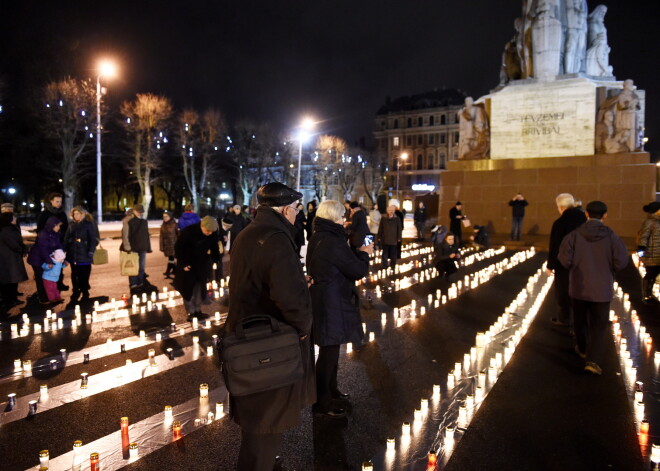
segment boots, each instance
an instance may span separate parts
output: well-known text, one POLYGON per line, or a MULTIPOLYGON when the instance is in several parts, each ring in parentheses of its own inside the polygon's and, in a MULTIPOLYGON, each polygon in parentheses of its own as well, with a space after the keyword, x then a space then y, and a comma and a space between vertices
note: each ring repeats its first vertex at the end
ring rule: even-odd
POLYGON ((645 304, 650 305, 655 305, 660 302, 653 294, 653 289, 654 285, 653 280, 642 279, 642 299, 645 304))

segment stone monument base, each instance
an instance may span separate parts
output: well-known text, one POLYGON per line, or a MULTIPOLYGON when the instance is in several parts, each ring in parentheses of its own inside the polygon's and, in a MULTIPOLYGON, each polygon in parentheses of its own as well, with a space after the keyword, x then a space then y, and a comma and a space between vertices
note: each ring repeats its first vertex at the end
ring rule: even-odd
POLYGON ((516 193, 521 192, 529 203, 523 223, 522 234, 549 234, 553 221, 559 216, 554 198, 560 193, 570 193, 585 205, 592 200, 603 200, 609 207, 607 223, 621 237, 635 237, 643 220, 646 216, 642 209, 643 205, 655 200, 657 166, 650 162, 650 155, 646 152, 584 156, 461 161, 448 162, 447 169, 441 177, 439 222, 449 225, 448 212, 458 199, 463 203, 463 213, 468 216, 472 224, 486 225, 491 233, 509 233, 511 228, 511 207, 507 204, 516 193))

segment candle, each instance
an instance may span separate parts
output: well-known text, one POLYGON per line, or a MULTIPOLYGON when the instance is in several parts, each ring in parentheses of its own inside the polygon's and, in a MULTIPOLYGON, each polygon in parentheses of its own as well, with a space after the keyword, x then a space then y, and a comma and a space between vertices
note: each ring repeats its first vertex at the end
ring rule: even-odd
POLYGON ((32 415, 36 414, 37 412, 37 402, 36 400, 33 400, 29 401, 29 414, 32 415))
POLYGON ((395 439, 393 438, 387 438, 387 450, 390 451, 396 450, 395 449, 395 439))
POLYGON ((455 428, 452 426, 447 426, 445 430, 445 439, 448 441, 453 441, 454 437, 455 428))
POLYGON ((120 420, 121 433, 123 434, 127 434, 128 432, 129 422, 129 418, 127 417, 121 417, 120 420))
POLYGON ((647 434, 648 434, 649 430, 649 424, 648 420, 645 419, 644 421, 643 419, 640 425, 640 433, 647 434))
POLYGON ((194 421, 194 425, 195 427, 199 427, 201 424, 201 419, 197 418, 194 421))
POLYGON ((164 408, 164 415, 165 419, 171 419, 173 416, 173 410, 171 405, 166 405, 164 408))
POLYGON ((408 422, 404 422, 402 425, 402 433, 404 436, 408 436, 410 435, 411 427, 410 423, 408 422))
POLYGON ((364 461, 362 465, 362 471, 373 471, 373 463, 370 461, 364 461))
POLYGON ((14 368, 16 371, 20 371, 22 368, 22 362, 20 359, 16 359, 15 361, 14 359, 14 368))
POLYGON ((133 442, 129 444, 129 457, 130 459, 134 459, 138 457, 138 447, 137 443, 133 442))
POLYGON ((434 384, 433 387, 433 395, 436 399, 437 398, 440 396, 440 385, 436 384, 434 384))
POLYGON ((25 373, 27 373, 31 372, 32 367, 31 365, 31 361, 29 360, 25 360, 23 363, 23 369, 25 373))
POLYGON ((48 468, 49 464, 49 451, 47 450, 43 450, 39 452, 39 456, 40 466, 48 468))
POLYGON ((214 419, 214 413, 210 411, 209 411, 207 415, 207 420, 209 423, 213 421, 214 419))
POLYGON ((41 385, 40 388, 40 395, 43 396, 47 396, 48 394, 48 386, 46 385, 41 385))
POLYGON ((90 454, 90 471, 100 471, 100 465, 99 454, 95 452, 90 454))
POLYGON ((89 363, 90 359, 90 354, 88 353, 84 353, 84 357, 83 355, 84 360, 83 363, 89 363))
POLYGON ((369 332, 369 341, 374 341, 375 339, 375 333, 373 332, 369 332))
POLYGON ((162 340, 162 334, 160 333, 156 333, 156 342, 161 342, 162 340))
POLYGON ((199 336, 193 336, 193 344, 198 344, 199 342, 199 336))
POLYGON ((346 346, 346 353, 351 353, 353 349, 352 347, 352 343, 347 343, 346 346))
POLYGON ((419 421, 422 420, 422 413, 421 409, 415 409, 414 412, 414 419, 415 421, 419 421))
POLYGON ((15 393, 12 393, 8 394, 8 403, 10 406, 14 406, 16 403, 16 395, 15 393))
POLYGON ((88 373, 84 372, 82 373, 81 374, 81 389, 87 389, 88 385, 88 373))
POLYGON ((153 349, 149 349, 148 352, 148 358, 151 359, 155 357, 155 350, 153 349))
POLYGON ((204 383, 202 384, 200 384, 200 398, 207 398, 208 396, 208 384, 204 383))
POLYGON ((660 445, 653 444, 652 446, 651 455, 651 462, 656 463, 660 463, 660 445))
POLYGON ((224 406, 223 402, 217 402, 216 405, 216 414, 215 412, 216 417, 220 417, 224 416, 224 406))
POLYGON ((140 338, 140 339, 144 340, 146 337, 146 332, 144 330, 140 330, 139 334, 140 338))

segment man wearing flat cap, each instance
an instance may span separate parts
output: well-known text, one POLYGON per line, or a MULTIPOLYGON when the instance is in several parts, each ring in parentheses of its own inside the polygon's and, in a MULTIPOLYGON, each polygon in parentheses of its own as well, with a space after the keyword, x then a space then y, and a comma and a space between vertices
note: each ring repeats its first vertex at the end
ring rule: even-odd
POLYGON ((602 223, 608 213, 606 204, 600 201, 591 201, 586 208, 588 221, 564 237, 559 249, 558 260, 569 272, 569 294, 572 300, 576 343, 576 353, 585 360, 584 371, 599 376, 602 372, 598 363, 601 359, 602 351, 608 336, 609 310, 613 294, 614 273, 626 267, 629 257, 625 246, 619 237, 608 227, 602 223))
POLYGON ((227 333, 234 332, 237 326, 245 317, 257 314, 265 314, 294 327, 300 335, 304 375, 300 381, 284 387, 240 397, 230 395, 232 419, 242 428, 242 440, 237 469, 243 471, 272 471, 283 432, 298 425, 300 421, 300 410, 314 403, 316 399, 313 354, 310 339, 312 324, 311 302, 306 279, 302 270, 293 233, 297 210, 296 205, 302 194, 278 182, 272 182, 260 187, 257 193, 258 207, 254 221, 245 228, 233 242, 230 264, 229 301, 229 311, 225 327, 227 333))
POLYGON ((206 287, 212 263, 220 263, 220 256, 218 242, 218 223, 216 219, 210 216, 206 216, 198 223, 185 227, 180 233, 175 245, 175 255, 177 262, 175 272, 174 286, 182 295, 185 307, 191 318, 196 316, 199 320, 210 317, 201 311, 201 307, 207 293, 206 287))

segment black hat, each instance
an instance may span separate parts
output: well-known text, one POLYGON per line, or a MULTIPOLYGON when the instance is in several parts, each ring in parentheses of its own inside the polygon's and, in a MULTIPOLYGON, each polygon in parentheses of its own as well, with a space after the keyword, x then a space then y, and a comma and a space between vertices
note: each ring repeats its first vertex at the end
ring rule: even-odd
POLYGON ((660 202, 656 201, 654 201, 644 206, 643 209, 646 212, 652 214, 660 210, 660 202))
POLYGON ((286 206, 302 198, 302 194, 279 182, 271 182, 260 187, 257 192, 257 200, 259 204, 271 207, 286 206))
POLYGON ((349 205, 351 209, 354 209, 359 207, 360 206, 358 202, 354 201, 349 204, 349 205))
POLYGON ((461 205, 462 205, 461 201, 457 201, 455 204, 456 206, 461 205))
POLYGON ((604 202, 596 200, 597 201, 592 201, 588 203, 585 209, 591 215, 602 215, 606 213, 608 209, 606 204, 604 202))

